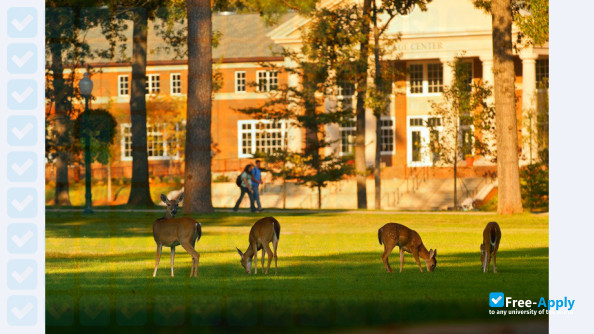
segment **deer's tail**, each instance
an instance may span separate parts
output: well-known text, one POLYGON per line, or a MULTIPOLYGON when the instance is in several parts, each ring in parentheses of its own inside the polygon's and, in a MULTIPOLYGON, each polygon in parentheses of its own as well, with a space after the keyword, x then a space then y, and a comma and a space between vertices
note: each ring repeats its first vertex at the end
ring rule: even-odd
POLYGON ((281 228, 280 224, 277 220, 273 218, 274 219, 273 224, 275 236, 278 241, 280 238, 280 232, 281 228))
POLYGON ((381 227, 378 231, 378 236, 379 244, 381 245, 383 244, 382 237, 382 229, 381 227))
POLYGON ((197 241, 199 241, 201 237, 202 233, 201 223, 197 222, 195 224, 195 233, 197 236, 197 241))

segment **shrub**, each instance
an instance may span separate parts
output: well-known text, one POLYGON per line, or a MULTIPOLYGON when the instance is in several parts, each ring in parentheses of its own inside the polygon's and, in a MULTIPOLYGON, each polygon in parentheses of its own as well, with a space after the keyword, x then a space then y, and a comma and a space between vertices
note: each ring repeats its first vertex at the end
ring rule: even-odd
POLYGON ((532 211, 535 209, 544 209, 548 210, 549 200, 549 184, 548 165, 541 163, 537 163, 535 164, 531 164, 523 168, 522 169, 520 174, 521 180, 521 184, 522 198, 524 202, 524 206, 528 207, 532 211))
POLYGON ((231 178, 228 176, 224 174, 220 174, 214 178, 213 181, 214 183, 218 183, 231 182, 231 178))

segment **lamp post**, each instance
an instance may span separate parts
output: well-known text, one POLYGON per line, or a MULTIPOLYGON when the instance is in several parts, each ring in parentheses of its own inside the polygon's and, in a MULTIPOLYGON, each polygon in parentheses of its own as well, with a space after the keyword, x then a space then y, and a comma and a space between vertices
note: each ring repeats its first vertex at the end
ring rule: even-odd
POLYGON ((88 73, 84 73, 83 79, 79 80, 79 89, 81 94, 85 100, 85 108, 83 120, 83 128, 84 146, 85 177, 85 204, 84 213, 88 214, 93 213, 92 206, 91 179, 91 154, 90 149, 89 116, 89 100, 93 87, 93 83, 89 77, 88 73))

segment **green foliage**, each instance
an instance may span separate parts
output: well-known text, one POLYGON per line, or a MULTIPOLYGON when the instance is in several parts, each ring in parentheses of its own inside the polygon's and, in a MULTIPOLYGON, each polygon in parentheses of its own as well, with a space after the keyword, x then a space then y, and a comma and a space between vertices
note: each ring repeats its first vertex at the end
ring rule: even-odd
MULTIPOLYGON (((439 140, 430 143, 430 149, 435 161, 447 164, 451 164, 469 154, 474 150, 474 154, 485 156, 494 154, 495 149, 492 142, 488 141, 489 137, 494 142, 495 120, 495 111, 493 106, 486 101, 492 94, 492 89, 481 82, 473 82, 466 63, 457 56, 454 61, 449 65, 454 73, 454 79, 451 86, 444 87, 443 102, 431 102, 432 110, 431 114, 441 119, 441 131, 439 140), (464 134, 470 137, 470 142, 461 140, 464 134)), ((428 123, 432 131, 436 131, 438 127, 436 123, 428 123)))
POLYGON ((549 176, 548 165, 544 163, 536 163, 534 164, 530 164, 522 168, 520 172, 522 198, 525 206, 529 208, 532 212, 536 209, 541 209, 548 210, 549 202, 549 176))
POLYGON ((223 183, 230 182, 232 181, 230 177, 224 174, 220 174, 213 178, 213 183, 223 183))
POLYGON ((92 161, 96 161, 106 165, 109 161, 110 151, 109 145, 114 143, 117 123, 115 119, 108 110, 102 109, 92 109, 79 114, 74 123, 73 133, 76 140, 80 147, 83 147, 84 143, 84 137, 87 131, 91 140, 91 157, 92 161), (85 124, 85 119, 88 114, 88 128, 85 124))

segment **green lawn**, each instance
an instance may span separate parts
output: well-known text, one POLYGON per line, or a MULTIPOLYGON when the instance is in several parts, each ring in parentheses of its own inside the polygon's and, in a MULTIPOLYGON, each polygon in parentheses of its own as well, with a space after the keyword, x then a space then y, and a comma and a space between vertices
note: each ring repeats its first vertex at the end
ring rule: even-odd
MULTIPOLYGON (((278 252, 279 276, 248 276, 241 266, 235 248, 247 249, 249 228, 261 215, 223 214, 195 217, 203 225, 203 235, 196 248, 201 255, 198 278, 189 279, 191 258, 181 247, 177 248, 175 278, 170 277, 169 252, 165 247, 156 280, 152 276, 156 246, 152 237, 152 221, 160 215, 153 213, 97 213, 88 218, 78 213, 47 212, 46 217, 46 278, 48 331, 66 332, 61 326, 130 325, 125 331, 142 328, 171 333, 171 326, 200 326, 201 331, 227 330, 231 332, 251 330, 253 325, 265 326, 269 329, 298 332, 334 328, 453 322, 535 319, 530 317, 497 318, 488 314, 488 292, 501 291, 516 298, 536 300, 542 296, 548 296, 548 216, 526 214, 517 216, 428 214, 291 213, 274 214, 282 226, 278 252), (387 222, 399 222, 419 232, 426 247, 438 250, 438 265, 434 273, 420 273, 411 255, 407 253, 403 273, 386 274, 380 257, 384 247, 378 244, 377 229, 387 222), (499 274, 481 274, 479 247, 484 226, 491 220, 498 221, 503 232, 498 259, 499 274)), ((390 258, 393 267, 398 268, 398 252, 397 247, 390 258)))

